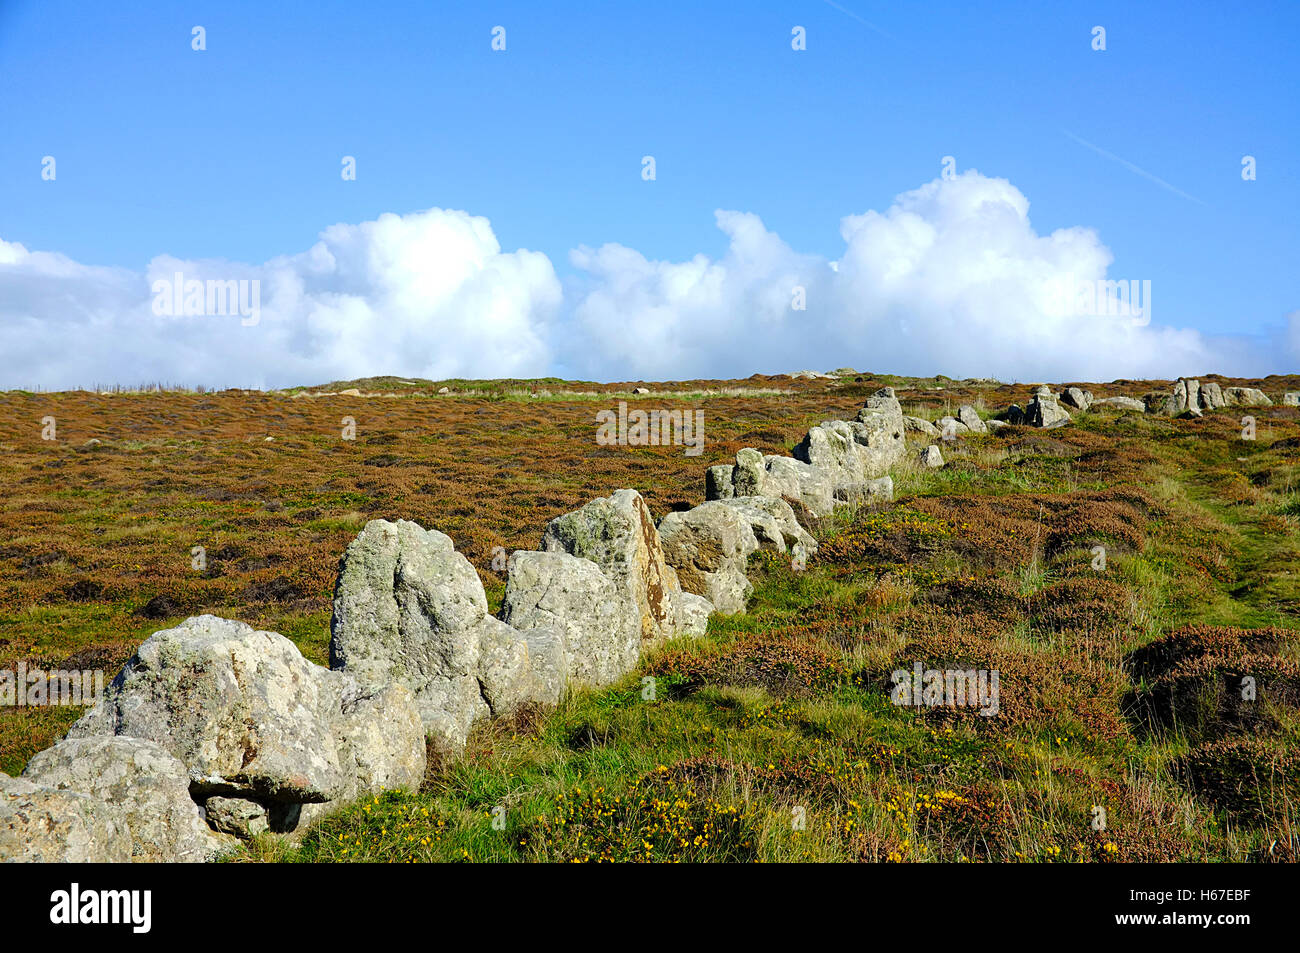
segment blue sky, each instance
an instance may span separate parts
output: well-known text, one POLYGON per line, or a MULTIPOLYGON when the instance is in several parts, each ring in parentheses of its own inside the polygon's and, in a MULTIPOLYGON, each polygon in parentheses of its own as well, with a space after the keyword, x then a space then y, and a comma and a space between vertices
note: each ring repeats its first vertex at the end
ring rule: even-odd
MULTIPOLYGON (((0 240, 63 255, 79 264, 143 271, 159 255, 258 264, 309 250, 325 227, 443 207, 487 218, 502 250, 530 249, 546 255, 567 295, 576 275, 571 250, 617 242, 652 261, 722 260, 730 243, 713 218, 716 209, 750 212, 798 253, 834 260, 844 253, 841 217, 890 208, 896 197, 939 177, 941 156, 954 156, 957 169, 1008 180, 1030 203, 1028 216, 1037 235, 1076 226, 1094 229, 1114 259, 1108 275, 1152 280, 1155 322, 1212 336, 1285 334, 1286 317, 1300 309, 1300 101, 1300 4, 1110 3, 688 3, 74 3, 0 0, 0 240), (357 181, 339 177, 343 155, 356 156, 357 181), (1258 180, 1242 181, 1242 156, 1256 156, 1258 180), (794 25, 807 28, 807 51, 790 49, 794 25), (506 27, 506 52, 489 48, 494 25, 506 27), (641 156, 655 156, 657 179, 642 181, 641 156), (191 27, 205 27, 207 50, 191 50, 191 27), (57 181, 42 181, 40 162, 56 157, 57 181), (1091 49, 1093 26, 1106 27, 1106 51, 1091 49)), ((547 366, 566 366, 564 344, 551 343, 547 366)))

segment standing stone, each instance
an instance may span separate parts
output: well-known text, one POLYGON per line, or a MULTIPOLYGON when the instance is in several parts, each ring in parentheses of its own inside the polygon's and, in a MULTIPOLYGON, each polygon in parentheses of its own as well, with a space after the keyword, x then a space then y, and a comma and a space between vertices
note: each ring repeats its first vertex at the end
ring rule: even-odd
POLYGON ((1039 394, 1028 405, 1025 415, 1025 425, 1042 428, 1052 428, 1064 425, 1070 421, 1070 415, 1059 406, 1055 399, 1039 394))
POLYGON ((676 636, 678 631, 672 581, 667 573, 658 532, 645 501, 634 489, 620 489, 610 496, 592 501, 575 511, 550 520, 543 537, 542 550, 548 552, 562 552, 592 561, 613 581, 621 594, 634 609, 641 637, 646 640, 663 640, 676 636))
POLYGON ((1233 386, 1224 389, 1224 394, 1227 405, 1232 406, 1271 406, 1273 401, 1262 392, 1255 388, 1233 386))
POLYGON ((732 507, 721 501, 705 502, 689 511, 668 513, 658 525, 666 559, 675 568, 683 590, 707 598, 721 614, 732 614, 743 611, 752 588, 746 576, 747 557, 759 549, 759 544, 748 521, 732 507))
POLYGON ((944 466, 944 461, 939 447, 935 446, 929 446, 921 449, 919 455, 919 461, 922 466, 930 468, 938 468, 944 466))
POLYGON ((1094 401, 1093 393, 1076 386, 1070 386, 1063 390, 1059 401, 1080 410, 1087 411, 1094 401))
POLYGON ((1199 385, 1199 398, 1200 406, 1204 409, 1217 409, 1227 405, 1220 385, 1216 382, 1206 382, 1199 385))
POLYGON ((639 660, 642 632, 638 616, 622 590, 591 561, 562 552, 537 552, 517 551, 511 554, 507 569, 507 581, 503 604, 503 620, 528 637, 529 630, 543 627, 563 640, 563 654, 567 661, 566 679, 575 686, 598 687, 614 682, 633 669, 639 660))
POLYGON ((957 418, 970 432, 977 433, 987 433, 987 428, 985 424, 974 407, 968 404, 964 404, 959 407, 957 418))

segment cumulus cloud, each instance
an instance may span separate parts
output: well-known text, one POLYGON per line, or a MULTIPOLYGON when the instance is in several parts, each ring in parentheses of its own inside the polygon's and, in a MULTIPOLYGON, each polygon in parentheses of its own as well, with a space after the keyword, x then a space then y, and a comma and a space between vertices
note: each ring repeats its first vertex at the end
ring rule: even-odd
POLYGON ((899 373, 997 376, 1002 378, 1097 379, 1176 375, 1216 366, 1215 351, 1197 331, 1142 324, 1137 317, 1082 315, 1059 298, 1061 288, 1103 281, 1113 257, 1093 229, 1070 228, 1039 236, 1031 226, 1028 201, 1011 183, 969 171, 952 180, 937 180, 900 196, 888 211, 845 216, 839 229, 846 248, 835 262, 796 252, 751 214, 718 211, 716 224, 730 239, 727 253, 716 262, 700 255, 686 262, 651 261, 620 245, 576 249, 571 262, 584 273, 574 310, 575 355, 590 341, 591 370, 617 362, 626 377, 686 377, 842 365, 899 373), (794 308, 795 288, 803 288, 804 310, 794 308))
POLYGON ((58 388, 104 382, 154 381, 274 386, 383 374, 431 377, 541 376, 551 363, 548 324, 560 303, 561 287, 547 256, 528 251, 503 252, 486 218, 436 208, 405 216, 386 214, 370 222, 329 226, 310 250, 255 265, 216 260, 153 259, 143 273, 83 266, 61 255, 27 251, 21 244, 0 242, 0 350, 6 384, 58 388), (164 306, 173 299, 167 285, 184 287, 191 282, 246 282, 245 305, 258 304, 256 316, 228 305, 197 315, 164 306))
MULTIPOLYGON (((325 228, 313 248, 256 265, 158 257, 141 272, 91 266, 0 240, 0 385, 58 388, 104 382, 166 381, 272 387, 382 374, 438 378, 560 375, 610 380, 716 377, 844 365, 900 373, 1055 380, 1166 377, 1202 372, 1255 373, 1277 358, 1243 338, 1216 339, 1160 323, 1159 287, 1146 320, 1072 313, 1056 296, 1066 280, 1080 286, 1105 280, 1113 257, 1094 230, 1070 227, 1040 236, 1030 223, 1028 199, 1008 182, 969 171, 951 180, 936 180, 898 197, 887 211, 848 215, 839 223, 844 249, 834 260, 794 250, 752 213, 717 211, 716 223, 729 240, 723 256, 659 262, 619 244, 576 248, 569 257, 575 271, 563 287, 546 255, 525 250, 504 253, 487 219, 440 208, 325 228), (179 273, 186 282, 258 282, 260 309, 255 325, 240 316, 158 314, 156 298, 179 273)), ((1275 342, 1285 354, 1300 353, 1299 318, 1275 342)))

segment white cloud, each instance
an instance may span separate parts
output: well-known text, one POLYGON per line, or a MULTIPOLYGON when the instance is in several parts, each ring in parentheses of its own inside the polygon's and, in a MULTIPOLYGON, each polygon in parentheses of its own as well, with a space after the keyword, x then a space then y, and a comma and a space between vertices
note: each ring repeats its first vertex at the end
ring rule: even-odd
POLYGON ((953 180, 937 180, 899 197, 889 211, 846 216, 840 223, 845 252, 834 262, 795 252, 753 215, 718 211, 717 224, 731 239, 727 253, 716 262, 700 256, 683 263, 649 261, 618 244, 573 252, 572 263, 586 274, 574 311, 579 337, 592 343, 589 369, 621 377, 674 378, 848 365, 885 372, 1014 378, 1079 379, 1179 375, 1215 367, 1215 353, 1197 331, 1136 324, 1118 317, 1079 318, 1052 307, 1051 292, 1057 280, 1092 281, 1104 278, 1113 257, 1094 231, 1076 227, 1038 236, 1028 218, 1028 200, 1008 182, 969 171, 953 180), (806 288, 806 311, 792 310, 792 288, 806 288))
POLYGON ((152 260, 143 274, 80 265, 60 255, 28 252, 22 245, 0 242, 0 350, 4 385, 59 388, 99 383, 159 381, 221 385, 280 386, 378 374, 433 377, 543 375, 551 362, 547 344, 549 322, 560 302, 561 287, 547 256, 525 250, 503 254, 487 220, 458 211, 430 210, 403 216, 385 214, 376 221, 327 227, 311 250, 254 266, 217 260, 182 261, 165 255, 152 260), (154 281, 171 280, 178 271, 187 281, 260 281, 260 313, 258 323, 246 327, 239 315, 175 316, 154 314, 154 281))
MULTIPOLYGON (((719 210, 715 220, 730 242, 723 257, 657 262, 619 244, 574 249, 565 292, 546 255, 528 251, 503 252, 487 219, 439 209, 326 228, 313 248, 256 265, 157 257, 142 272, 82 265, 63 256, 0 240, 0 386, 63 386, 154 381, 275 387, 381 374, 438 378, 562 375, 611 380, 711 377, 849 365, 876 371, 1048 380, 1165 377, 1209 371, 1255 373, 1278 358, 1244 338, 1208 339, 1196 331, 1160 325, 1160 286, 1155 286, 1153 322, 1145 327, 1117 317, 1072 318, 1052 309, 1050 288, 1065 275, 1082 282, 1104 279, 1113 257, 1093 229, 1069 228, 1039 236, 1029 222, 1029 202, 1011 183, 969 171, 953 180, 936 180, 898 197, 887 211, 845 216, 841 223, 844 252, 834 261, 794 250, 752 214, 719 210), (187 279, 260 280, 260 322, 244 328, 238 316, 172 317, 153 313, 151 287, 180 271, 187 279), (794 286, 806 288, 806 311, 791 308, 794 286)), ((1300 352, 1299 319, 1279 343, 1290 355, 1300 352)))

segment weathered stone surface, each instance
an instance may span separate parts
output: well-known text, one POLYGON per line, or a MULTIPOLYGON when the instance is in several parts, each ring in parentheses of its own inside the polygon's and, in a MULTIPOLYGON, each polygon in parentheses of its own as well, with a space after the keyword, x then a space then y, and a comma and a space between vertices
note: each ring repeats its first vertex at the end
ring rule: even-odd
POLYGON ((128 831, 133 860, 155 862, 202 862, 210 859, 222 850, 222 843, 212 835, 197 804, 191 799, 189 773, 186 766, 155 741, 117 736, 66 739, 32 757, 22 777, 38 785, 56 790, 83 793, 106 803, 117 824, 128 831))
POLYGON ((1221 386, 1216 382, 1202 382, 1199 389, 1199 401, 1202 409, 1216 409, 1226 406, 1226 401, 1221 386))
POLYGON ((919 455, 919 461, 922 466, 933 468, 938 468, 944 466, 944 461, 939 447, 935 446, 928 446, 920 450, 919 455))
POLYGON ((745 575, 748 556, 760 547, 748 521, 723 500, 703 503, 689 511, 668 513, 660 522, 659 529, 666 559, 676 570, 683 590, 702 596, 712 602, 716 611, 727 615, 743 611, 752 587, 745 575))
POLYGON ((454 549, 451 539, 436 530, 427 530, 410 521, 373 520, 349 545, 342 560, 335 590, 330 649, 330 668, 349 672, 364 688, 379 688, 391 683, 403 684, 414 693, 422 711, 426 706, 423 696, 430 683, 476 675, 479 649, 476 628, 487 614, 487 601, 480 579, 470 562, 454 549))
POLYGON ((1173 414, 1181 414, 1189 410, 1199 412, 1200 408, 1199 399, 1200 388, 1199 381, 1192 379, 1180 379, 1175 382, 1172 393, 1174 409, 1173 414))
POLYGON ((938 428, 931 422, 922 418, 911 416, 904 416, 904 422, 905 430, 908 432, 920 433, 926 436, 936 437, 940 434, 938 428))
POLYGON ((1091 407, 1095 408, 1100 407, 1141 413, 1146 411, 1146 405, 1142 400, 1125 396, 1116 396, 1093 400, 1091 407))
POLYGON ((1039 394, 1030 402, 1026 410, 1024 423, 1029 426, 1044 428, 1053 428, 1069 423, 1070 415, 1053 399, 1039 394))
POLYGON ((481 622, 479 677, 482 693, 494 717, 510 714, 525 702, 532 700, 533 681, 531 662, 527 642, 519 631, 489 615, 481 622))
POLYGON ((454 753, 464 748, 473 725, 477 720, 490 717, 490 708, 482 696, 480 682, 475 674, 449 677, 441 676, 428 679, 417 696, 417 706, 427 737, 442 751, 454 753))
POLYGON ((704 635, 707 629, 708 619, 714 610, 713 604, 704 597, 684 591, 679 594, 682 626, 682 634, 691 637, 698 637, 704 635))
POLYGON ((1059 402, 1084 411, 1089 409, 1094 400, 1093 392, 1071 385, 1063 390, 1059 402))
POLYGON ((737 452, 735 465, 731 475, 732 496, 756 496, 764 494, 767 477, 767 468, 763 455, 756 449, 746 448, 737 452))
POLYGON ((814 516, 821 517, 829 515, 834 509, 834 488, 829 474, 819 470, 806 462, 788 457, 770 455, 763 457, 767 470, 767 478, 762 496, 783 497, 802 502, 814 516))
POLYGON ((60 790, 35 784, 24 778, 16 778, 0 773, 0 862, 81 863, 126 863, 133 858, 130 832, 118 813, 101 800, 84 793, 60 790))
POLYGON ((985 425, 990 433, 995 433, 1005 427, 1010 426, 1008 422, 1004 420, 993 418, 991 418, 985 421, 985 425))
POLYGON ((958 420, 967 427, 970 432, 975 433, 986 433, 987 431, 985 424, 974 407, 968 404, 964 404, 959 407, 957 418, 958 420))
POLYGON ((1283 406, 1300 406, 1300 392, 1284 392, 1281 402, 1283 406))
MULTIPOLYGON (((538 704, 557 705, 566 693, 569 667, 568 652, 563 634, 554 626, 537 625, 519 632, 527 642, 530 665, 531 684, 527 700, 538 704)), ((685 594, 677 592, 679 598, 685 594)))
MULTIPOLYGON (((562 552, 594 562, 615 584, 621 594, 635 609, 641 638, 648 640, 663 640, 677 635, 677 621, 674 615, 675 601, 670 595, 672 583, 666 571, 660 540, 654 521, 642 497, 633 489, 620 489, 610 496, 591 501, 579 509, 551 520, 543 536, 542 551, 562 552)), ((756 458, 756 468, 761 472, 761 455, 750 451, 756 458)))
POLYGON ((734 497, 722 502, 732 507, 749 521, 760 548, 785 552, 801 545, 806 556, 817 552, 817 542, 799 523, 790 504, 783 499, 757 496, 734 497))
POLYGON ((516 552, 509 559, 502 618, 528 637, 529 630, 541 627, 554 631, 563 641, 568 681, 575 686, 599 687, 617 680, 637 665, 642 639, 639 618, 615 582, 605 575, 592 561, 561 552, 516 552))
POLYGON ((959 436, 967 435, 971 432, 969 427, 959 419, 950 415, 947 415, 939 419, 936 423, 940 436, 944 439, 953 439, 959 436))
POLYGON ((1227 406, 1271 406, 1273 401, 1257 388, 1235 386, 1222 389, 1227 406))
POLYGON ((203 814, 212 830, 242 839, 247 839, 271 831, 270 812, 265 804, 244 798, 213 796, 206 801, 203 808, 203 814))
POLYGON ((715 465, 706 469, 706 500, 726 499, 734 496, 733 471, 734 465, 715 465))
POLYGON ((192 793, 248 796, 271 801, 294 802, 326 801, 338 795, 344 782, 330 728, 335 713, 341 708, 345 677, 307 662, 291 641, 276 633, 254 630, 244 623, 200 615, 149 637, 110 685, 98 703, 71 728, 70 739, 118 735, 155 741, 187 766, 192 793))
POLYGON ((894 490, 893 479, 889 475, 855 484, 841 485, 836 492, 837 501, 851 505, 860 505, 887 502, 893 499, 894 490))
POLYGON ((344 801, 389 790, 417 791, 423 782, 426 766, 426 734, 414 697, 404 685, 392 684, 372 694, 357 692, 345 698, 342 709, 333 725, 333 732, 344 777, 344 787, 339 799, 344 801))

